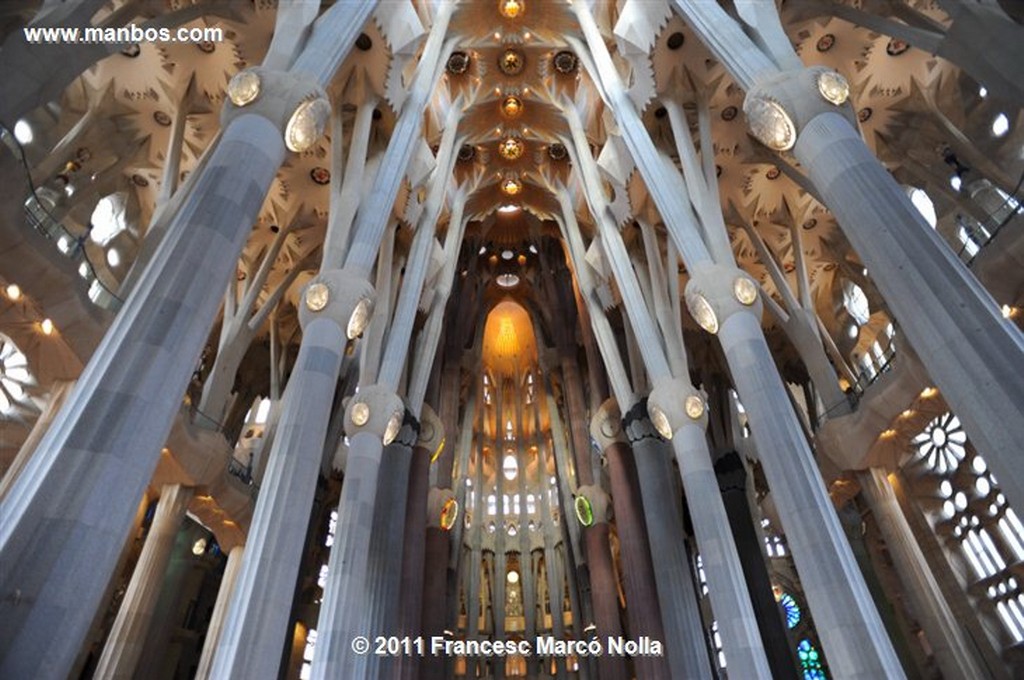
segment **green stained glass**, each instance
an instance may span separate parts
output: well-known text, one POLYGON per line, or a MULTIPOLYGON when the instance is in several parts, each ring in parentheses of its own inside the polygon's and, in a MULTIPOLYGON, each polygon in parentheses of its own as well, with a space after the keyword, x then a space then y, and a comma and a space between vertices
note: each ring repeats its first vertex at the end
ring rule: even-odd
POLYGON ((577 517, 582 526, 588 527, 593 524, 594 519, 592 507, 590 501, 583 495, 578 495, 574 502, 574 506, 577 517))

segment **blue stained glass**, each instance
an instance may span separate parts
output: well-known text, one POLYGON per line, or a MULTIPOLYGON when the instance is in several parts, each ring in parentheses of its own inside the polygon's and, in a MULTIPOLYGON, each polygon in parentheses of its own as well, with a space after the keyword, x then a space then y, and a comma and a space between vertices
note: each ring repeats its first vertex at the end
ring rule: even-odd
POLYGON ((804 680, 827 680, 827 676, 822 665, 819 652, 808 639, 804 639, 799 642, 797 649, 798 658, 800 662, 804 680))
POLYGON ((792 596, 787 593, 783 593, 779 600, 785 611, 787 627, 792 630, 798 624, 801 619, 802 615, 801 609, 792 596))

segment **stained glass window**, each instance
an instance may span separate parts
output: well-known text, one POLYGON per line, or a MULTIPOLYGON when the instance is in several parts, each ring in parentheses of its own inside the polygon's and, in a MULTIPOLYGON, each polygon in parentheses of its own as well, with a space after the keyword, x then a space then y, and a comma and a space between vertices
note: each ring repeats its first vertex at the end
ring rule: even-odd
POLYGON ((787 628, 792 629, 800 622, 802 615, 801 609, 793 597, 787 593, 783 593, 779 599, 779 602, 783 607, 786 617, 787 628))
POLYGON ((827 676, 822 665, 819 651, 816 648, 808 639, 802 639, 798 645, 797 650, 798 655, 804 680, 827 680, 827 676))

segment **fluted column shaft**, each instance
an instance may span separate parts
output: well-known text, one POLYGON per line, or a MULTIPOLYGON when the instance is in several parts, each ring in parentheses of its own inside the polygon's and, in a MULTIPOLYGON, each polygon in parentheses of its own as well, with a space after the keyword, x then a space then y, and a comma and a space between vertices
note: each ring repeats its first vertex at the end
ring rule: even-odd
MULTIPOLYGON (((427 537, 426 501, 429 487, 429 473, 431 452, 418 445, 413 450, 408 482, 407 499, 403 532, 403 552, 400 593, 400 616, 397 635, 414 637, 427 634, 423 631, 422 608, 424 601, 424 565, 437 569, 447 566, 447 559, 437 563, 425 561, 427 537)), ((420 660, 410 657, 401 657, 398 663, 399 669, 398 676, 404 680, 415 680, 418 674, 420 660)))
POLYGON ((193 489, 175 484, 163 486, 151 526, 125 595, 97 666, 94 677, 108 679, 129 679, 134 676, 158 600, 172 549, 186 511, 193 496, 193 489))
POLYGON ((1024 335, 1010 320, 1002 317, 999 305, 921 216, 901 188, 871 154, 847 119, 833 112, 818 115, 802 128, 793 151, 843 228, 923 364, 975 444, 999 478, 1000 485, 1012 505, 1024 508, 1024 466, 1019 465, 1020 442, 1024 441, 1024 372, 1012 368, 1024 364, 1024 335))
POLYGON ((861 488, 892 557, 895 568, 918 621, 924 630, 944 677, 969 679, 983 677, 984 673, 974 657, 963 635, 963 631, 946 601, 902 512, 886 472, 876 467, 857 473, 861 488))
POLYGON ((642 404, 638 404, 625 415, 624 431, 629 438, 634 455, 652 554, 660 555, 652 562, 665 632, 665 650, 673 678, 713 678, 698 604, 686 549, 680 506, 671 488, 672 470, 669 462, 666 442, 658 438, 642 404))
POLYGON ((195 678, 194 680, 210 680, 213 658, 221 637, 226 619, 227 611, 241 565, 245 546, 239 545, 229 551, 210 622, 208 626, 195 678))
MULTIPOLYGON (((621 566, 626 596, 626 614, 630 635, 634 637, 647 636, 654 640, 665 642, 665 636, 646 527, 644 521, 642 502, 632 452, 624 442, 616 442, 605 449, 604 455, 607 462, 619 541, 621 566)), ((638 677, 651 680, 667 680, 669 676, 667 660, 663 657, 636 657, 634 663, 638 677)))
MULTIPOLYGON (((211 673, 217 679, 276 677, 287 630, 298 571, 328 424, 338 374, 346 341, 343 330, 331 319, 319 316, 305 327, 299 353, 283 397, 283 408, 247 539, 247 548, 211 673)), ((337 534, 341 538, 343 527, 339 519, 337 534)))
POLYGON ((0 676, 41 678, 65 676, 86 633, 130 527, 136 503, 151 478, 199 353, 204 343, 243 244, 286 149, 281 134, 268 119, 246 114, 231 121, 194 190, 173 221, 167 239, 86 367, 59 416, 0 506, 0 560, 6 566, 0 578, 0 676))

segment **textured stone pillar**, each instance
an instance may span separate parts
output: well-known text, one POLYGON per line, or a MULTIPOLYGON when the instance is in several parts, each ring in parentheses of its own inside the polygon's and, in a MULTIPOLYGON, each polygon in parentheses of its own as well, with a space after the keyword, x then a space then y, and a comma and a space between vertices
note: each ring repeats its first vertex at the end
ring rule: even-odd
MULTIPOLYGON (((336 321, 327 315, 308 320, 300 314, 304 326, 302 344, 283 398, 283 409, 247 538, 247 548, 210 674, 217 679, 275 677, 288 629, 295 586, 334 393, 345 344, 345 333, 336 321)), ((343 532, 339 520, 338 536, 343 532)))
MULTIPOLYGON (((436 526, 428 526, 426 530, 426 541, 423 566, 422 634, 426 640, 435 635, 442 635, 445 629, 445 597, 448 579, 449 533, 436 526)), ((443 657, 429 656, 421 660, 419 668, 421 680, 443 680, 445 661, 443 657)))
POLYGON ((228 608, 240 568, 245 547, 240 545, 230 549, 210 621, 208 626, 198 667, 194 680, 209 680, 211 676, 212 663, 216 649, 220 640, 226 618, 228 608))
POLYGON ((130 528, 137 500, 150 480, 188 382, 244 242, 285 151, 281 131, 265 117, 244 114, 231 121, 192 194, 173 221, 164 244, 88 364, 56 421, 40 442, 36 452, 0 505, 0 560, 5 567, 0 577, 0 673, 4 677, 64 678, 73 663, 130 528))
POLYGON ((193 489, 176 485, 165 485, 162 489, 153 521, 123 600, 101 656, 94 677, 108 679, 131 679, 134 675, 161 591, 165 573, 173 546, 193 493, 193 489))
POLYGON ((743 678, 772 678, 770 672, 739 556, 714 474, 703 427, 684 425, 675 432, 671 441, 679 466, 687 506, 702 560, 711 598, 711 607, 718 624, 729 666, 743 678))
MULTIPOLYGON (((596 627, 595 635, 601 640, 622 635, 617 595, 618 591, 611 559, 607 513, 609 502, 607 495, 598 487, 582 486, 577 489, 577 497, 585 497, 589 503, 593 517, 592 524, 583 528, 582 532, 589 571, 593 613, 593 622, 596 627)), ((624 658, 604 654, 596 660, 599 676, 602 680, 624 679, 628 676, 624 658)))
MULTIPOLYGON (((404 552, 402 566, 399 604, 400 612, 398 635, 416 637, 423 635, 422 610, 424 599, 424 573, 427 533, 427 498, 429 487, 429 474, 431 450, 423 446, 422 437, 412 452, 412 460, 409 478, 403 537, 404 552)), ((398 677, 408 680, 416 680, 421 659, 404 655, 398 662, 398 677)))
POLYGON ((674 496, 671 481, 673 473, 668 458, 667 444, 660 439, 647 417, 646 402, 640 402, 625 414, 623 428, 633 448, 652 555, 660 557, 652 561, 665 632, 664 646, 673 678, 713 678, 698 604, 687 553, 679 501, 674 496))
POLYGON ((900 508, 893 488, 884 470, 872 468, 856 474, 862 490, 882 534, 903 588, 912 605, 914 614, 925 633, 944 677, 962 679, 979 678, 985 675, 964 638, 962 629, 948 605, 900 508))
POLYGON ((348 458, 338 511, 336 540, 330 555, 328 577, 317 625, 318 639, 311 677, 319 679, 342 677, 346 678, 375 677, 374 655, 357 655, 352 649, 352 638, 360 635, 371 639, 382 632, 374 629, 374 599, 367 596, 372 570, 382 571, 380 551, 373 551, 374 511, 384 447, 398 436, 406 411, 400 399, 387 388, 374 385, 361 388, 350 400, 345 415, 345 425, 350 441, 348 458))
POLYGON ((764 339, 758 319, 753 313, 735 313, 724 319, 718 335, 739 394, 747 413, 754 436, 758 442, 762 465, 769 483, 809 603, 832 668, 841 669, 846 678, 903 677, 902 669, 873 603, 857 564, 845 538, 812 453, 788 400, 786 391, 764 339))
POLYGON ((959 416, 972 442, 986 457, 1011 505, 1024 508, 1024 466, 1019 465, 1020 442, 1024 440, 1024 372, 1013 368, 1024 364, 1024 334, 1008 319, 1003 318, 998 304, 911 204, 908 196, 869 151, 847 118, 834 111, 819 114, 801 128, 793 151, 843 229, 899 323, 899 330, 904 333, 952 410, 959 416))
POLYGON ((731 452, 719 458, 715 465, 715 469, 732 533, 738 550, 765 651, 774 677, 779 678, 798 677, 798 672, 793 654, 794 647, 787 633, 784 617, 774 596, 771 579, 765 564, 764 544, 755 528, 746 490, 746 471, 737 453, 731 452))
MULTIPOLYGON (((379 635, 394 636, 399 634, 400 593, 405 546, 405 522, 409 480, 413 446, 417 438, 418 423, 406 410, 403 424, 395 440, 384 448, 378 481, 377 493, 374 506, 373 532, 369 548, 369 568, 365 594, 366 614, 370 640, 379 635)), ((373 654, 370 660, 367 677, 389 678, 397 670, 397 658, 390 656, 378 658, 373 654)))
POLYGON ((20 448, 16 456, 0 481, 0 501, 4 498, 36 450, 37 446, 52 424, 56 415, 60 410, 74 385, 74 381, 56 381, 53 386, 46 406, 35 422, 28 436, 20 448))

